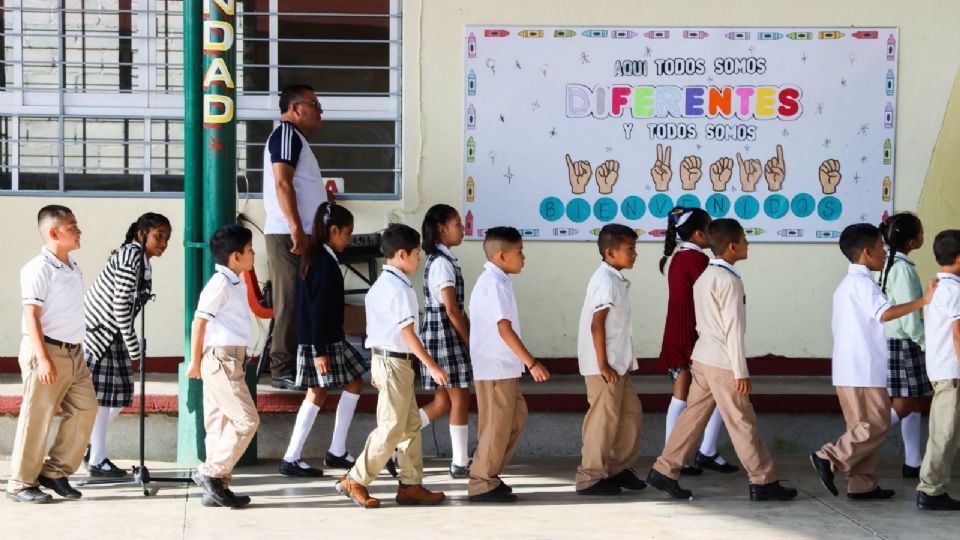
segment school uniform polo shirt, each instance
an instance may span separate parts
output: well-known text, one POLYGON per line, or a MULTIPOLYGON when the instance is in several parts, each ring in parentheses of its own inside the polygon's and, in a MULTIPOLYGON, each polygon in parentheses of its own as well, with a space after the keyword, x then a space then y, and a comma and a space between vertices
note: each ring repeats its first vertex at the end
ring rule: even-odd
POLYGON ((600 375, 591 327, 594 314, 603 310, 608 310, 605 322, 605 341, 607 362, 611 369, 622 375, 638 367, 633 351, 632 336, 632 325, 629 295, 630 282, 617 269, 603 261, 589 281, 585 298, 580 315, 578 339, 578 356, 580 373, 585 376, 592 375, 600 375))
POLYGON ((430 270, 427 280, 431 297, 431 306, 439 306, 443 305, 443 300, 440 292, 445 288, 456 287, 456 274, 454 266, 458 260, 447 246, 438 243, 438 251, 450 259, 443 257, 438 257, 431 263, 430 270))
POLYGON ((405 343, 401 336, 401 330, 412 324, 415 332, 419 327, 419 309, 416 295, 411 282, 401 270, 391 265, 384 265, 381 274, 366 294, 365 303, 367 338, 365 344, 368 349, 385 349, 389 351, 401 353, 413 353, 412 349, 405 343))
POLYGON ((194 317, 209 321, 205 331, 204 347, 246 346, 251 332, 250 317, 250 309, 248 305, 246 283, 229 268, 218 264, 215 268, 215 272, 201 292, 194 317))
MULTIPOLYGON (((922 297, 924 293, 920 279, 914 263, 905 255, 901 253, 896 253, 894 263, 891 267, 886 281, 885 292, 888 303, 895 305, 910 302, 922 297)), ((923 316, 921 310, 884 323, 885 337, 895 339, 908 339, 920 346, 922 351, 925 347, 923 316)))
POLYGON ((487 262, 474 287, 469 304, 471 321, 470 338, 470 354, 473 370, 474 380, 498 380, 520 378, 525 368, 521 360, 507 345, 499 334, 498 323, 502 320, 508 320, 519 337, 521 332, 516 298, 513 290, 511 278, 493 263, 487 262))
MULTIPOLYGON (((84 287, 82 273, 73 258, 68 255, 69 264, 62 263, 51 251, 44 247, 39 254, 21 268, 20 276, 22 305, 40 305, 40 321, 44 336, 69 344, 81 344, 85 336, 84 307, 84 287)), ((22 320, 22 334, 28 335, 26 319, 22 320)))
POLYGON ((744 287, 739 272, 729 263, 721 259, 711 259, 708 266, 694 284, 693 293, 696 321, 696 327, 699 337, 692 352, 691 359, 697 362, 731 371, 736 379, 750 378, 746 361, 744 341, 746 325, 746 316, 744 287))
POLYGON ((952 326, 960 317, 960 277, 953 274, 941 272, 937 274, 938 284, 931 301, 924 309, 924 325, 926 337, 926 369, 930 381, 956 379, 960 379, 960 353, 956 350, 953 339, 952 326))
POLYGON ((881 316, 890 306, 866 265, 850 264, 847 275, 836 288, 833 298, 832 329, 834 341, 832 360, 832 378, 834 386, 886 388, 888 376, 888 353, 881 316))

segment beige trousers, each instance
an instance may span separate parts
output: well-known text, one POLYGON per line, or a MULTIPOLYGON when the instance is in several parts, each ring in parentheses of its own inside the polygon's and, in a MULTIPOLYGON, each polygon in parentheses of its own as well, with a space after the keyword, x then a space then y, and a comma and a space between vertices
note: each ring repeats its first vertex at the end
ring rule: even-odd
POLYGON ((719 410, 737 455, 748 476, 750 484, 762 485, 778 481, 771 456, 759 436, 756 415, 748 396, 737 394, 735 387, 735 379, 732 371, 704 364, 694 360, 691 368, 693 379, 691 385, 686 409, 682 411, 661 456, 656 461, 654 469, 670 478, 678 479, 683 465, 687 461, 698 444, 715 405, 719 410))
POLYGON ((883 442, 890 425, 890 416, 891 402, 886 388, 852 387, 836 387, 837 393, 847 427, 846 432, 834 443, 827 443, 815 455, 830 462, 833 470, 843 472, 848 478, 847 493, 866 493, 874 490, 878 484, 876 472, 879 461, 879 449, 883 442))
POLYGON ((960 438, 960 380, 956 379, 932 381, 934 392, 930 410, 929 423, 929 436, 920 473, 920 479, 917 490, 933 496, 943 494, 950 481, 952 465, 960 438))
POLYGON ((585 417, 582 430, 582 460, 576 475, 576 490, 584 489, 596 484, 599 480, 613 476, 630 467, 634 464, 639 455, 642 423, 642 406, 629 374, 625 374, 616 384, 607 384, 600 375, 585 376, 587 396, 590 407, 585 417))
POLYGON ((399 481, 405 485, 418 485, 422 483, 423 473, 421 438, 421 421, 415 397, 414 382, 414 372, 410 360, 390 358, 376 353, 372 357, 371 374, 378 388, 377 425, 367 438, 364 448, 349 474, 356 482, 368 487, 376 478, 396 448, 400 470, 399 481))
POLYGON ((11 477, 6 491, 14 493, 29 487, 38 487, 38 475, 55 478, 71 476, 79 466, 90 437, 97 411, 97 400, 89 371, 83 358, 81 347, 68 350, 62 347, 45 344, 47 353, 57 372, 56 381, 50 385, 39 382, 37 357, 30 338, 25 336, 20 345, 19 362, 23 384, 23 396, 11 458, 11 477), (62 419, 54 443, 47 456, 46 447, 50 426, 58 408, 62 408, 62 419))
POLYGON ((527 406, 519 387, 519 378, 509 379, 475 381, 478 410, 478 443, 471 468, 468 489, 469 496, 485 493, 498 487, 500 483, 499 476, 509 462, 517 446, 527 418, 527 406))
POLYGON ((253 439, 260 422, 256 407, 245 381, 246 346, 229 347, 211 347, 204 350, 201 362, 201 375, 203 383, 203 395, 206 460, 196 468, 201 474, 220 479, 228 484, 232 481, 232 470, 253 439))

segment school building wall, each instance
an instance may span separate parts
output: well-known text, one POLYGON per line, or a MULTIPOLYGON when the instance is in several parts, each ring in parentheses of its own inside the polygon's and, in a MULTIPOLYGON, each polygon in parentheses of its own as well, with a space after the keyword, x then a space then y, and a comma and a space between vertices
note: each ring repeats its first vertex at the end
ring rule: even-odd
MULTIPOLYGON (((960 17, 960 3, 927 0, 907 3, 891 0, 785 3, 745 0, 734 3, 701 0, 669 1, 601 0, 587 4, 571 0, 532 2, 506 1, 421 0, 403 2, 403 184, 401 201, 344 202, 357 216, 356 232, 372 232, 395 220, 418 227, 428 206, 441 201, 458 206, 462 200, 463 29, 466 24, 527 24, 685 26, 820 26, 859 25, 900 26, 900 43, 895 200, 896 209, 916 211, 924 193, 921 216, 927 224, 928 245, 915 255, 925 280, 934 270, 929 244, 938 228, 957 227, 956 141, 960 141, 960 106, 948 107, 960 63, 960 35, 955 26, 960 17), (936 147, 938 159, 930 165, 936 147)), ((83 232, 83 248, 75 255, 90 285, 111 252, 122 240, 128 224, 144 211, 158 211, 170 217, 175 229, 167 254, 154 261, 154 291, 158 297, 148 310, 147 337, 150 356, 180 356, 183 351, 183 199, 124 199, 3 196, 0 201, 5 266, 0 270, 0 339, 0 356, 16 356, 20 337, 19 268, 41 248, 35 225, 36 210, 54 201, 74 208, 83 232)), ((846 271, 846 263, 836 246, 760 244, 750 247, 750 259, 741 264, 748 297, 748 355, 776 354, 802 358, 830 356, 830 302, 833 289, 846 271)), ((527 265, 515 281, 524 340, 535 356, 575 356, 578 315, 586 283, 600 259, 594 243, 543 242, 526 244, 527 265)), ((663 247, 658 244, 640 244, 636 268, 625 273, 632 283, 635 346, 638 357, 655 357, 659 349, 666 303, 666 285, 655 267, 663 247)), ((460 258, 469 292, 484 262, 479 242, 466 242, 454 251, 460 258)), ((262 203, 257 199, 239 202, 238 209, 259 223, 263 221, 262 203)), ((262 238, 255 236, 258 273, 267 276, 262 238)), ((262 346, 263 332, 254 333, 260 341, 250 346, 262 346)))

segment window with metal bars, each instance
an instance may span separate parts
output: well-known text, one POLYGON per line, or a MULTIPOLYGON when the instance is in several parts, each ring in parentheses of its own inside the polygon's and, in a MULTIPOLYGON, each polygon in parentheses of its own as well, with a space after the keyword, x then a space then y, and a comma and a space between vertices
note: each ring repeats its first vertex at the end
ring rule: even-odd
MULTIPOLYGON (((70 195, 169 196, 182 192, 184 167, 183 82, 183 0, 57 0, 51 9, 51 0, 0 0, 0 191, 4 194, 40 194, 53 192, 70 195)), ((237 164, 239 193, 261 193, 264 143, 279 119, 278 90, 293 83, 308 83, 315 88, 325 110, 323 126, 307 137, 325 175, 343 177, 348 198, 398 198, 400 189, 400 52, 401 42, 400 0, 237 0, 237 164)))

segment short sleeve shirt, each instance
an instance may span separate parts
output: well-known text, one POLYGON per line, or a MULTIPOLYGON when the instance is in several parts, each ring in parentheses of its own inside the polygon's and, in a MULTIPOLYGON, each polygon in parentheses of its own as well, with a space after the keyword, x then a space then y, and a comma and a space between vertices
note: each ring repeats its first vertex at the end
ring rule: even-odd
POLYGON ((520 328, 518 308, 510 277, 494 264, 487 262, 472 292, 469 305, 469 311, 471 319, 470 340, 470 354, 475 380, 500 380, 520 377, 525 369, 521 360, 507 345, 499 334, 498 322, 507 319, 518 336, 521 332, 520 328))
POLYGON ((848 269, 848 273, 836 289, 833 298, 832 329, 834 342, 832 358, 832 378, 834 386, 886 388, 888 376, 888 353, 881 316, 890 306, 867 266, 852 263, 848 269))
POLYGON ((279 124, 269 137, 264 151, 263 170, 263 193, 265 216, 264 234, 290 234, 289 224, 279 205, 276 189, 276 181, 272 166, 276 163, 284 163, 294 168, 293 185, 297 202, 297 211, 305 234, 311 234, 314 216, 319 205, 327 199, 322 179, 322 174, 315 156, 309 146, 306 138, 292 123, 284 121, 279 124))
POLYGON ((458 259, 454 256, 447 246, 440 244, 437 250, 444 256, 438 257, 432 262, 427 280, 430 290, 432 306, 439 306, 443 305, 443 300, 441 294, 442 289, 456 286, 456 274, 455 265, 458 259))
POLYGON ((389 351, 401 353, 413 353, 412 349, 402 339, 401 330, 412 324, 415 331, 419 328, 419 309, 416 294, 410 281, 401 270, 391 265, 384 265, 381 274, 367 293, 365 300, 365 307, 367 326, 366 347, 370 349, 385 349, 389 351))
POLYGON ((928 376, 931 381, 939 380, 960 379, 960 355, 956 349, 953 341, 952 326, 960 317, 960 277, 949 273, 937 273, 939 281, 931 301, 924 309, 924 322, 927 346, 926 351, 926 367, 928 376))
POLYGON ((246 283, 229 268, 221 265, 216 265, 214 274, 207 283, 201 293, 194 317, 207 320, 208 324, 205 332, 204 347, 246 346, 251 332, 250 309, 247 298, 246 283))
POLYGON ((578 354, 580 374, 585 375, 600 375, 591 327, 594 314, 599 311, 609 310, 605 320, 605 340, 607 364, 620 375, 638 368, 633 352, 632 339, 632 326, 629 293, 630 282, 616 269, 603 261, 589 281, 585 298, 580 315, 578 337, 578 354))
MULTIPOLYGON (((22 305, 40 305, 40 321, 44 335, 68 344, 81 344, 85 335, 84 308, 84 290, 83 277, 79 267, 73 259, 68 256, 68 265, 61 261, 50 251, 44 247, 39 254, 21 268, 20 277, 22 305)), ((22 334, 28 335, 25 316, 22 322, 22 334)))

